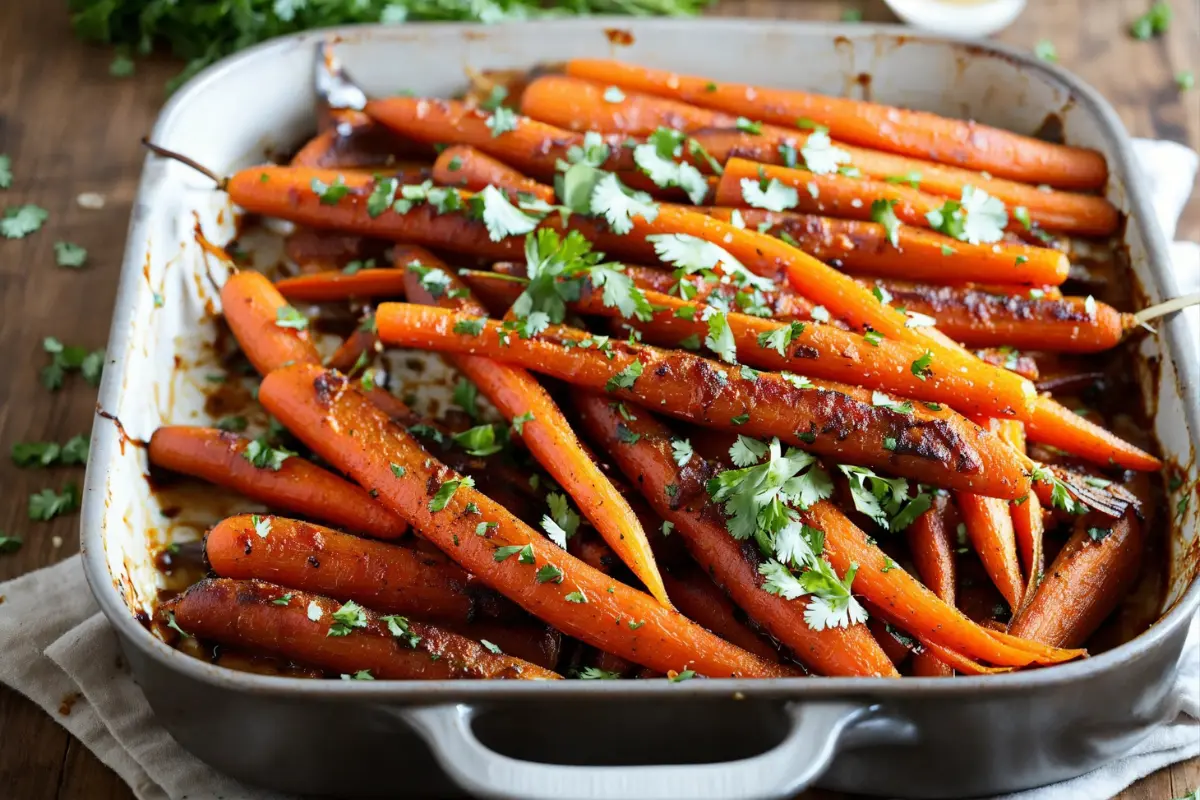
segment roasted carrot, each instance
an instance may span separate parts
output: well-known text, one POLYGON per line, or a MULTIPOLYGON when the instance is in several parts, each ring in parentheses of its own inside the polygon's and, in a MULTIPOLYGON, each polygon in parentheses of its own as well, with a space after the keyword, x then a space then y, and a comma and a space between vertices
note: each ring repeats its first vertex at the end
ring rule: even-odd
POLYGON ((477 192, 490 185, 505 192, 511 202, 518 202, 520 194, 530 195, 546 203, 555 203, 555 196, 553 188, 530 179, 500 161, 473 147, 462 145, 457 145, 444 149, 435 162, 432 175, 434 181, 442 185, 458 187, 477 192))
POLYGON ((962 492, 957 492, 955 498, 961 517, 973 546, 989 576, 1006 600, 1014 614, 1020 607, 1024 592, 1024 585, 1017 552, 1013 523, 1007 502, 997 498, 962 492))
POLYGON ((1074 532, 1048 569, 1034 596, 1009 627, 1012 634, 1056 646, 1075 646, 1085 641, 1115 608, 1124 594, 1133 584, 1140 570, 1145 541, 1144 527, 1131 511, 1117 520, 1095 512, 1076 520, 1074 532))
POLYGON ((580 345, 590 336, 574 329, 553 325, 535 338, 519 338, 496 322, 465 314, 406 304, 385 303, 378 308, 376 319, 381 339, 388 344, 501 359, 593 391, 609 391, 614 398, 629 399, 675 417, 752 436, 777 437, 790 444, 856 464, 872 466, 926 482, 1002 497, 1017 497, 1028 491, 1028 480, 1014 452, 991 434, 944 408, 935 409, 919 404, 896 408, 898 401, 885 402, 869 391, 839 384, 793 382, 778 373, 747 374, 744 370, 686 353, 621 342, 609 342, 604 352, 580 345))
POLYGON ((1039 359, 1027 353, 1023 353, 1008 347, 986 348, 974 350, 973 354, 985 363, 1006 369, 1031 381, 1038 382, 1042 377, 1042 369, 1039 359))
POLYGON ((379 239, 374 239, 331 231, 318 230, 301 226, 284 238, 284 254, 306 274, 343 268, 355 260, 369 268, 382 256, 389 242, 379 239))
MULTIPOLYGON (((348 335, 326 364, 332 368, 348 374, 352 374, 367 364, 377 350, 383 349, 373 328, 360 326, 348 335)), ((383 394, 387 394, 385 390, 379 389, 383 394)))
POLYGON ((511 602, 475 581, 455 564, 406 548, 363 539, 302 521, 273 516, 243 515, 225 519, 206 534, 205 551, 210 568, 220 577, 263 580, 342 601, 352 600, 381 613, 404 615, 443 626, 466 637, 491 641, 506 653, 550 669, 556 667, 558 637, 549 633, 544 625, 533 621, 511 602))
POLYGON ((360 607, 343 604, 323 597, 256 580, 242 581, 220 578, 202 580, 167 606, 177 625, 189 635, 252 651, 261 650, 322 668, 329 672, 379 679, 559 679, 556 673, 513 657, 489 652, 483 645, 446 630, 399 616, 383 617, 360 607))
POLYGON ((1143 471, 1156 471, 1162 468, 1162 462, 1157 458, 1126 442, 1107 430, 1057 403, 1046 394, 1038 398, 1032 415, 1025 422, 1027 436, 1030 441, 1052 446, 1101 465, 1115 465, 1128 469, 1143 471))
POLYGON ((709 474, 699 465, 680 468, 672 457, 672 436, 668 429, 644 410, 636 409, 632 414, 622 415, 603 394, 577 393, 575 399, 584 427, 633 481, 662 518, 673 523, 702 569, 719 582, 741 608, 818 673, 828 675, 896 675, 894 668, 863 624, 815 631, 803 619, 808 599, 787 600, 761 588, 765 579, 757 572, 761 559, 750 547, 745 548, 727 532, 721 512, 705 493, 704 480, 709 474), (669 486, 677 488, 674 497, 668 496, 669 486))
MULTIPOLYGON (((1031 600, 1043 573, 1044 561, 1043 549, 1044 539, 1043 507, 1036 491, 1031 491, 1027 497, 1010 502, 1010 511, 1017 548, 1025 573, 1026 579, 1022 603, 1026 604, 1031 600)), ((1026 452, 1025 429, 1023 423, 1013 420, 999 420, 993 419, 988 421, 989 428, 1011 444, 1019 452, 1026 452)))
POLYGON ((914 676, 929 677, 948 677, 955 671, 968 675, 999 674, 1012 671, 1012 667, 988 667, 966 657, 956 651, 931 641, 921 640, 922 651, 914 656, 913 671, 914 676))
MULTIPOLYGON (((956 605, 956 562, 955 558, 957 510, 947 494, 939 492, 934 497, 933 506, 906 528, 905 534, 918 577, 939 599, 951 606, 956 605)), ((954 670, 926 649, 914 654, 912 668, 915 676, 950 676, 954 670)))
POLYGON ((404 297, 403 272, 394 269, 383 268, 379 269, 365 269, 349 274, 338 271, 324 272, 281 279, 274 286, 287 299, 314 303, 361 298, 388 297, 404 297))
POLYGON ((1042 296, 1032 297, 1028 291, 1006 294, 980 287, 954 287, 863 279, 863 284, 871 288, 879 287, 891 295, 895 304, 935 319, 939 330, 966 347, 1006 346, 1054 352, 1091 353, 1113 348, 1135 324, 1132 317, 1090 297, 1063 297, 1055 299, 1042 296))
MULTIPOLYGON (((567 159, 568 149, 584 145, 584 135, 564 130, 526 117, 516 116, 507 124, 497 123, 494 114, 452 100, 405 97, 392 97, 369 101, 365 109, 368 115, 390 129, 404 136, 431 144, 450 141, 473 147, 535 178, 548 179, 555 175, 557 161, 567 159), (499 125, 499 133, 492 130, 499 125)), ((631 168, 633 164, 631 150, 620 147, 624 136, 604 137, 611 153, 604 166, 609 169, 631 168)))
POLYGON ((896 667, 900 667, 913 653, 912 649, 904 643, 900 641, 887 623, 883 622, 872 614, 872 617, 868 620, 867 625, 872 635, 878 644, 896 667))
MULTIPOLYGON (((755 133, 739 130, 736 116, 661 97, 634 92, 622 92, 618 100, 601 83, 558 75, 545 75, 530 82, 522 98, 522 111, 528 116, 569 130, 647 136, 661 127, 689 133, 717 161, 723 164, 732 156, 770 164, 784 164, 784 154, 790 147, 791 159, 801 159, 810 133, 791 127, 763 126, 755 133)), ((993 178, 977 172, 831 141, 830 146, 845 152, 846 164, 871 177, 913 181, 924 191, 958 199, 966 185, 981 189, 1009 205, 1026 207, 1032 221, 1050 230, 1063 230, 1082 235, 1107 236, 1115 231, 1120 218, 1117 209, 1100 196, 1041 191, 1035 186, 993 178)), ((699 166, 707 166, 706 158, 692 158, 699 166)))
POLYGON ((401 138, 360 111, 349 109, 333 109, 330 113, 330 126, 326 127, 298 151, 291 160, 291 165, 321 168, 386 168, 394 164, 398 158, 410 158, 432 155, 428 146, 401 138))
POLYGON ((970 658, 984 661, 997 666, 1025 666, 1032 663, 1044 664, 1057 663, 1084 655, 1083 651, 1048 649, 1036 643, 990 631, 978 625, 938 598, 901 568, 897 566, 831 503, 823 500, 801 513, 802 520, 825 533, 825 556, 839 573, 855 562, 859 567, 855 580, 855 590, 873 602, 886 620, 926 642, 939 644, 970 658))
POLYGON ((767 660, 778 660, 779 652, 753 629, 739 618, 736 607, 709 576, 692 566, 681 565, 662 575, 669 595, 678 610, 686 616, 727 641, 767 660))
POLYGON ((161 426, 153 434, 147 451, 151 463, 162 468, 199 478, 229 488, 270 507, 310 517, 383 539, 392 539, 402 536, 407 529, 406 523, 374 500, 360 487, 296 455, 287 455, 275 470, 271 465, 259 467, 250 459, 252 440, 213 428, 182 426, 161 426))
POLYGON ((427 454, 403 431, 397 428, 342 376, 307 365, 277 370, 263 381, 258 397, 268 410, 312 449, 360 483, 377 489, 380 501, 407 519, 414 528, 477 578, 565 634, 612 653, 660 671, 690 669, 711 677, 780 677, 794 673, 785 666, 771 664, 721 640, 648 596, 614 581, 555 546, 427 454))
MULTIPOLYGON (((938 283, 955 284, 973 281, 995 281, 1000 276, 1010 283, 1060 283, 1066 279, 1069 266, 1067 256, 1055 250, 1007 242, 977 245, 961 241, 921 228, 903 225, 896 229, 896 245, 891 244, 884 225, 871 222, 748 208, 737 211, 749 229, 759 230, 764 227, 770 235, 795 241, 798 248, 820 260, 833 264, 848 272, 938 283)), ((723 207, 703 208, 704 213, 726 222, 731 220, 734 209, 723 207)))
MULTIPOLYGON (((570 495, 585 516, 620 558, 659 601, 669 606, 669 601, 645 532, 630 506, 597 465, 575 435, 570 424, 554 401, 532 375, 522 369, 468 354, 454 356, 454 365, 468 377, 519 430, 518 434, 538 461, 570 495)), ((473 316, 486 315, 485 310, 445 264, 430 253, 414 247, 398 247, 394 257, 399 267, 417 259, 424 268, 440 269, 445 276, 443 290, 436 299, 425 286, 417 272, 405 267, 400 270, 407 280, 407 294, 416 301, 435 306, 462 309, 473 316)))
POLYGON ((972 122, 950 119, 926 112, 907 110, 883 105, 798 91, 722 82, 606 60, 574 59, 566 64, 566 74, 626 89, 671 98, 734 115, 790 127, 805 118, 827 127, 832 136, 852 144, 968 168, 1027 183, 1085 190, 1103 189, 1107 179, 1107 164, 1098 151, 1050 143, 972 122))
POLYGON ((258 272, 242 271, 229 276, 221 290, 223 313, 230 328, 246 356, 262 375, 285 363, 320 363, 320 358, 312 342, 307 326, 307 321, 296 312, 265 276, 258 272))

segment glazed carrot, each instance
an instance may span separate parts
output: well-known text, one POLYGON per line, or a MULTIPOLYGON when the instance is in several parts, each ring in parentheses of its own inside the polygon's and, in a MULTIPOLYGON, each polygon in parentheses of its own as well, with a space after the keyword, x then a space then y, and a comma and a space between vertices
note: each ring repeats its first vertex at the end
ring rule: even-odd
MULTIPOLYGON (((940 492, 934 495, 933 506, 906 528, 905 534, 918 577, 939 599, 951 606, 956 605, 956 562, 955 558, 957 511, 947 494, 940 492)), ((953 672, 949 665, 929 651, 924 650, 914 654, 912 669, 915 676, 950 676, 953 672)))
MULTIPOLYGON (((765 225, 770 235, 793 240, 798 248, 820 260, 833 264, 848 272, 938 283, 954 284, 972 281, 996 281, 999 276, 1012 283, 1060 283, 1066 279, 1069 266, 1067 256, 1055 250, 1007 242, 973 245, 921 228, 902 225, 896 229, 897 246, 892 244, 883 225, 872 222, 749 208, 738 211, 748 228, 756 230, 765 225)), ((704 213, 726 222, 731 219, 734 209, 723 207, 703 208, 704 213)))
POLYGON ((954 671, 968 675, 999 674, 1012 671, 1012 667, 988 667, 970 659, 951 649, 931 641, 921 640, 922 651, 914 655, 913 670, 914 676, 927 677, 949 677, 954 671))
POLYGON ((147 450, 151 463, 162 468, 199 478, 236 491, 267 506, 310 517, 383 539, 392 539, 402 536, 408 528, 404 521, 373 500, 362 488, 298 456, 288 455, 276 469, 255 466, 247 456, 247 449, 252 443, 250 439, 212 428, 185 426, 161 426, 153 433, 147 450))
POLYGON ((1018 557, 1014 530, 1008 503, 1001 499, 962 492, 957 492, 955 498, 960 514, 975 551, 979 556, 987 573, 1015 613, 1020 608, 1024 590, 1024 585, 1018 557))
POLYGON ((566 64, 566 74, 628 89, 684 101, 730 114, 790 127, 805 118, 827 127, 832 137, 857 145, 987 172, 993 175, 1034 184, 1045 183, 1056 187, 1087 190, 1104 188, 1108 170, 1103 155, 1093 150, 1054 144, 968 121, 950 119, 929 113, 798 91, 713 81, 703 77, 689 76, 606 60, 575 59, 566 64))
MULTIPOLYGON (((767 164, 784 164, 783 153, 790 147, 791 158, 803 161, 803 150, 811 133, 793 128, 796 120, 789 120, 787 128, 765 125, 756 134, 738 129, 736 116, 661 97, 634 92, 623 92, 618 100, 601 83, 558 75, 545 75, 530 82, 522 98, 522 111, 528 116, 569 130, 647 136, 661 127, 689 133, 720 164, 735 156, 767 164)), ((846 164, 873 178, 911 179, 925 192, 959 199, 965 185, 981 189, 1010 206, 1024 206, 1032 221, 1050 230, 1063 230, 1082 235, 1106 236, 1116 231, 1120 213, 1102 197, 1040 190, 1035 186, 993 178, 976 172, 884 152, 856 147, 834 140, 830 144, 846 153, 846 164)), ((700 167, 708 166, 705 158, 691 158, 700 167)))
MULTIPOLYGON (((404 97, 391 97, 369 101, 365 109, 368 115, 390 129, 404 136, 427 143, 453 142, 473 147, 536 179, 551 179, 556 173, 556 162, 567 159, 568 149, 584 145, 584 135, 564 130, 518 115, 496 135, 489 123, 493 122, 493 114, 452 100, 404 97)), ((630 168, 633 164, 631 150, 620 146, 625 137, 610 136, 604 138, 610 149, 610 156, 603 166, 608 169, 630 168)))
POLYGON ((967 347, 1006 346, 1054 352, 1090 353, 1109 349, 1119 343, 1126 331, 1135 326, 1132 317, 1090 297, 1034 298, 1027 291, 1004 295, 984 288, 935 286, 894 281, 861 280, 869 289, 878 286, 890 293, 895 304, 936 319, 938 330, 967 347))
POLYGON ((498 259, 519 257, 523 251, 523 241, 517 237, 492 242, 484 223, 459 212, 441 214, 428 203, 420 203, 404 214, 388 208, 373 218, 368 211, 367 202, 376 183, 373 179, 344 174, 338 171, 288 167, 263 166, 240 171, 230 178, 226 187, 232 201, 248 211, 285 219, 315 228, 387 239, 395 239, 498 259), (322 193, 313 190, 313 181, 328 186, 341 182, 348 188, 347 193, 332 204, 321 202, 322 193))
POLYGON ((669 595, 678 610, 686 616, 727 641, 766 660, 779 660, 779 654, 775 648, 746 623, 739 619, 737 609, 711 578, 694 567, 683 565, 662 576, 669 595))
POLYGON ((878 644, 896 667, 900 667, 913 653, 912 649, 898 639, 886 623, 874 616, 872 611, 872 617, 868 620, 867 625, 872 635, 878 644))
POLYGON ((432 175, 435 182, 441 185, 459 187, 478 192, 490 185, 504 191, 512 202, 518 202, 520 194, 527 194, 547 203, 557 202, 553 188, 530 179, 500 161, 473 147, 461 145, 455 145, 444 150, 435 161, 432 175))
POLYGON ((823 500, 801 513, 802 520, 825 533, 825 555, 839 573, 854 563, 860 565, 855 579, 855 590, 873 602, 886 620, 926 642, 940 644, 965 656, 999 666, 1025 666, 1032 663, 1047 664, 1069 660, 1084 655, 1083 651, 1047 649, 1035 643, 989 631, 973 622, 956 609, 943 602, 901 568, 891 564, 885 554, 877 547, 831 503, 823 500))
POLYGON ((361 298, 388 297, 404 297, 403 272, 394 269, 384 268, 380 269, 365 269, 349 274, 338 271, 304 275, 281 279, 274 286, 286 299, 314 303, 361 298))
POLYGON ((577 393, 575 399, 584 427, 630 477, 662 518, 673 523, 701 568, 726 589, 733 601, 816 672, 826 675, 894 676, 895 669, 863 624, 814 631, 803 619, 808 599, 788 600, 761 589, 764 579, 758 572, 761 557, 728 534, 721 511, 709 500, 703 485, 710 472, 697 464, 697 468, 679 468, 672 457, 672 437, 669 430, 645 411, 637 410, 626 419, 603 394, 577 393), (673 498, 668 496, 669 485, 678 488, 673 498), (632 444, 622 430, 638 437, 632 444))
POLYGON ((418 157, 432 154, 428 147, 399 137, 360 111, 349 109, 332 109, 329 114, 329 125, 303 146, 293 157, 290 163, 295 166, 330 168, 386 167, 394 164, 398 157, 418 157))
POLYGON ((622 342, 610 342, 604 351, 579 345, 590 335, 562 326, 551 326, 536 337, 524 338, 505 332, 499 323, 465 314, 406 304, 384 303, 375 314, 381 339, 392 345, 478 355, 506 361, 594 391, 609 391, 612 397, 631 400, 670 415, 704 425, 769 438, 773 436, 801 448, 927 482, 1002 497, 1017 497, 1028 491, 1028 480, 1014 452, 991 434, 946 409, 932 409, 920 403, 898 410, 879 404, 871 391, 843 385, 817 382, 794 383, 778 373, 746 374, 743 370, 687 353, 622 342), (894 440, 889 450, 884 440, 894 440))
POLYGON ((794 673, 786 667, 769 663, 719 639, 648 596, 614 581, 562 551, 428 455, 411 437, 396 427, 340 375, 307 365, 277 370, 263 381, 259 396, 264 406, 312 449, 363 485, 376 488, 381 502, 404 516, 414 528, 477 578, 565 634, 612 653, 660 671, 690 669, 711 677, 780 677, 794 673))
MULTIPOLYGON (((1018 552, 1025 570, 1026 580, 1022 603, 1027 603, 1032 599, 1042 576, 1044 564, 1043 546, 1044 542, 1044 529, 1043 508, 1037 491, 1031 491, 1027 497, 1010 503, 1009 508, 1018 552)), ((1026 445, 1024 424, 1014 420, 993 420, 988 421, 989 428, 1011 444, 1019 452, 1025 452, 1026 445)))
MULTIPOLYGON (((330 358, 327 364, 330 368, 336 369, 347 374, 352 374, 369 362, 375 352, 382 349, 377 336, 373 329, 365 328, 361 325, 349 335, 330 358)), ((382 388, 380 392, 387 394, 382 388)))
POLYGON ((322 668, 328 672, 355 675, 365 672, 374 679, 559 679, 556 673, 516 658, 491 653, 480 644, 433 625, 394 617, 390 620, 364 608, 348 615, 344 604, 322 597, 255 580, 241 581, 219 578, 200 581, 167 606, 178 625, 190 635, 253 651, 260 650, 322 668), (353 625, 340 622, 332 615, 340 611, 352 620, 353 625))
MULTIPOLYGON (((519 426, 519 435, 536 459, 570 495, 582 512, 618 556, 657 599, 669 607, 669 601, 645 532, 629 504, 607 478, 575 435, 570 424, 554 401, 534 377, 522 369, 468 354, 460 354, 453 358, 454 365, 485 394, 510 422, 519 426), (514 422, 530 416, 532 421, 514 422)), ((397 247, 394 257, 398 266, 417 260, 426 268, 440 269, 446 275, 444 289, 438 298, 433 297, 416 271, 406 268, 399 270, 407 279, 407 293, 414 301, 436 306, 461 309, 473 316, 481 316, 487 313, 446 265, 430 253, 416 247, 397 247)))
POLYGON ((1113 464, 1128 469, 1143 471, 1156 471, 1162 468, 1162 462, 1157 458, 1126 442, 1107 430, 1057 403, 1047 395, 1038 397, 1033 414, 1025 422, 1027 436, 1030 441, 1052 446, 1101 465, 1113 464))
POLYGON ((284 252, 288 259, 297 264, 304 273, 341 269, 353 261, 359 261, 369 268, 381 256, 388 245, 387 241, 304 227, 300 227, 284 238, 284 252))
POLYGON ((230 328, 246 356, 262 375, 285 363, 321 363, 307 328, 307 321, 296 323, 289 317, 298 315, 266 277, 256 271, 242 271, 229 276, 221 290, 223 313, 230 328), (280 321, 286 322, 289 326, 279 325, 280 321))
POLYGON ((404 615, 435 623, 474 640, 487 639, 500 647, 503 652, 551 669, 557 664, 557 636, 548 635, 544 624, 534 623, 517 606, 477 582, 452 562, 438 561, 414 550, 352 536, 306 522, 267 515, 241 515, 222 520, 205 536, 205 552, 209 565, 219 577, 263 580, 342 601, 352 600, 380 613, 404 615))
POLYGON ((1006 369, 1031 381, 1039 381, 1042 376, 1042 370, 1038 359, 1028 354, 1017 351, 1007 347, 985 348, 974 350, 973 354, 985 363, 1006 369))
POLYGON ((1012 623, 1010 630, 1013 634, 1055 646, 1073 646, 1085 641, 1111 612, 1136 579, 1140 569, 1145 542, 1143 525, 1130 512, 1118 520, 1094 512, 1077 519, 1073 534, 1050 566, 1032 599, 1012 623))

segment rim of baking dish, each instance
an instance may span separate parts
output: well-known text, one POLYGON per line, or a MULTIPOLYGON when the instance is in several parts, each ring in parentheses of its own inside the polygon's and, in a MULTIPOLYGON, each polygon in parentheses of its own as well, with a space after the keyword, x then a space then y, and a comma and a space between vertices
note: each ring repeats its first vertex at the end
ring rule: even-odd
MULTIPOLYGON (((136 621, 115 586, 103 550, 102 521, 108 471, 91 468, 87 471, 81 518, 81 550, 86 577, 103 612, 125 639, 164 667, 209 684, 235 690, 280 696, 315 695, 328 699, 417 702, 421 704, 522 698, 531 693, 562 698, 603 694, 656 696, 666 691, 697 697, 727 697, 734 693, 750 698, 787 700, 859 696, 880 699, 914 693, 951 697, 985 692, 1004 694, 1088 679, 1123 664, 1149 657, 1158 644, 1188 622, 1200 605, 1200 573, 1166 613, 1134 639, 1097 656, 1047 668, 993 675, 902 679, 850 677, 747 679, 722 678, 672 683, 662 680, 614 681, 325 681, 245 673, 211 664, 172 648, 136 621)), ((683 28, 768 29, 775 35, 790 29, 851 39, 885 38, 950 45, 975 54, 1004 58, 1062 88, 1099 121, 1112 150, 1113 172, 1123 177, 1130 213, 1126 223, 1137 227, 1150 262, 1152 280, 1160 298, 1178 296, 1164 235, 1157 225, 1145 186, 1137 180, 1130 139, 1114 109, 1095 89, 1065 69, 1007 45, 918 32, 898 24, 840 24, 746 18, 640 19, 625 17, 591 17, 519 23, 540 28, 634 29, 644 36, 683 28)), ((166 131, 191 96, 250 61, 333 37, 344 42, 384 33, 409 37, 426 32, 456 32, 471 37, 485 36, 498 26, 458 23, 421 23, 407 26, 381 25, 343 26, 302 32, 258 44, 207 67, 173 95, 157 117, 153 135, 166 131)), ((146 239, 147 197, 159 178, 146 169, 152 156, 147 156, 131 219, 107 353, 115 354, 104 372, 97 408, 115 407, 126 355, 142 255, 129 247, 146 239)), ((1190 384, 1177 369, 1175 374, 1194 453, 1200 451, 1200 386, 1190 384)), ((1182 313, 1163 324, 1169 333, 1167 345, 1173 364, 1197 364, 1197 348, 1188 338, 1182 313)), ((97 418, 92 435, 90 464, 108 463, 121 443, 119 430, 97 418)))

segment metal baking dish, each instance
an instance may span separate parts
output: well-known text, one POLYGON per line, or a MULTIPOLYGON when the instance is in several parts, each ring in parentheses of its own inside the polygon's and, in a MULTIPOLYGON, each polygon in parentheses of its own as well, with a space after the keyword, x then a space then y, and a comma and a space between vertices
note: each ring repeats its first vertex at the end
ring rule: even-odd
MULTIPOLYGON (((1135 640, 1101 656, 1049 669, 981 678, 931 679, 827 679, 582 682, 337 682, 266 677, 220 669, 168 648, 139 623, 153 603, 158 577, 150 553, 180 518, 166 516, 147 485, 145 451, 134 444, 162 423, 204 422, 202 381, 215 297, 190 232, 197 217, 214 238, 231 232, 231 214, 208 182, 178 165, 150 157, 145 168, 131 224, 99 406, 120 419, 128 438, 107 418, 96 418, 84 502, 81 540, 88 579, 159 719, 183 745, 208 763, 246 782, 306 794, 435 796, 465 791, 496 797, 554 798, 785 797, 811 784, 855 792, 934 798, 964 797, 1018 790, 1076 776, 1124 753, 1175 711, 1168 695, 1189 621, 1200 603, 1200 586, 1192 585, 1200 560, 1196 499, 1171 531, 1169 590, 1162 620, 1135 640)), ((248 50, 207 70, 174 96, 158 120, 152 138, 222 171, 261 159, 265 150, 296 144, 310 131, 314 96, 310 78, 316 41, 333 34, 341 60, 370 93, 405 89, 442 96, 463 88, 463 67, 512 68, 577 56, 610 56, 732 80, 791 85, 964 116, 1027 133, 1052 114, 1061 120, 1067 141, 1103 150, 1113 171, 1107 195, 1129 215, 1123 241, 1147 304, 1176 295, 1164 241, 1136 175, 1127 137, 1111 107, 1092 90, 1062 70, 1005 48, 918 35, 899 28, 741 20, 651 21, 587 19, 492 27, 441 25, 355 28, 289 37, 248 50), (605 33, 613 26, 631 32, 634 43, 618 48, 605 33)), ((1147 411, 1167 458, 1185 470, 1185 483, 1169 497, 1172 511, 1184 492, 1195 492, 1200 423, 1196 347, 1178 316, 1142 344, 1138 370, 1147 411)))

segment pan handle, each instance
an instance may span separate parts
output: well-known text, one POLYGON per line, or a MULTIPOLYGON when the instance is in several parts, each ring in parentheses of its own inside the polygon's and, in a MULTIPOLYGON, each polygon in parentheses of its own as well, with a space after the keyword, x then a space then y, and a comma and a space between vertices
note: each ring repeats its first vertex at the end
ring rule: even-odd
POLYGON ((825 772, 836 754, 843 734, 875 709, 860 702, 830 700, 786 704, 792 725, 784 740, 770 750, 750 758, 720 763, 617 766, 560 765, 522 761, 492 751, 475 737, 471 724, 475 709, 468 705, 452 704, 403 709, 398 712, 423 737, 448 775, 465 790, 482 797, 531 800, 601 800, 636 797, 646 800, 668 800, 672 798, 742 800, 789 797, 813 784, 825 772))

